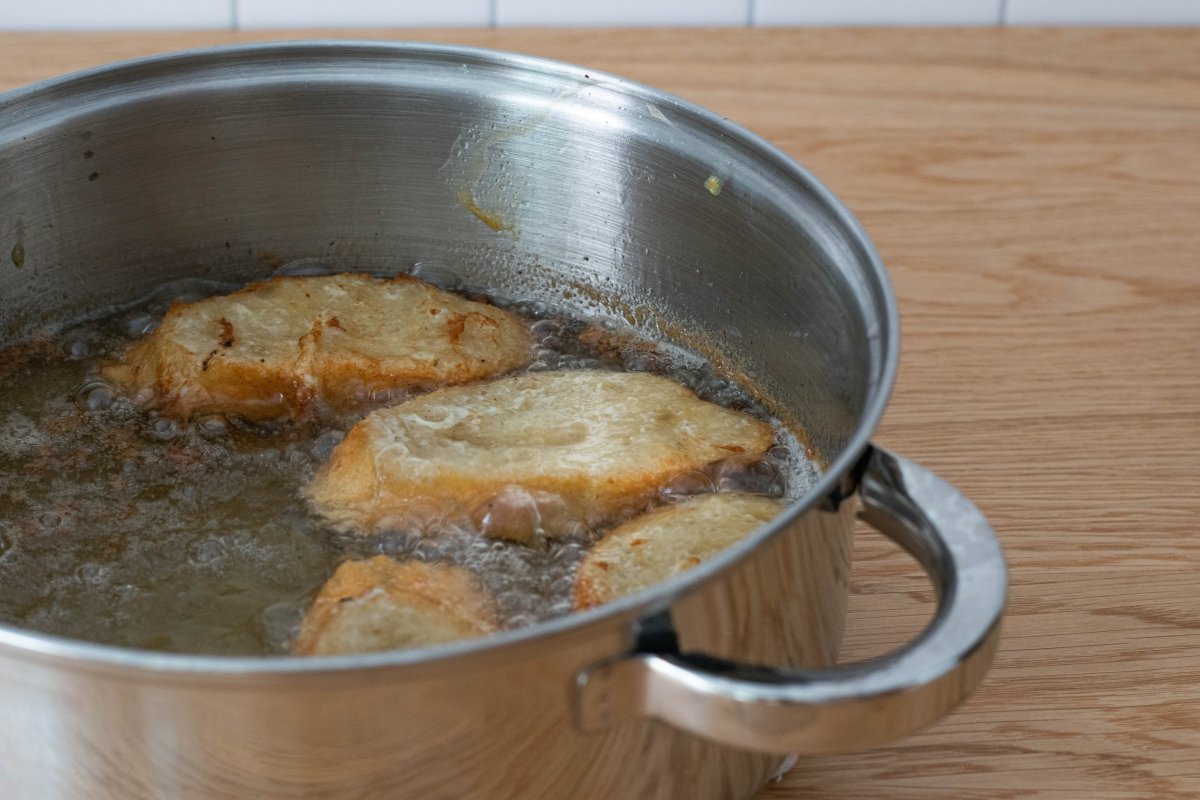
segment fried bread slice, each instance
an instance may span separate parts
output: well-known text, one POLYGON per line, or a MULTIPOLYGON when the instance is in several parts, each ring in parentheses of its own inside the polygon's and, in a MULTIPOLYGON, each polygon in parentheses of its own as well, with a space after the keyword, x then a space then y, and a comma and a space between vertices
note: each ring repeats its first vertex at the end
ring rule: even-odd
POLYGON ((784 505, 779 499, 741 493, 704 494, 690 500, 649 512, 613 529, 598 542, 582 561, 576 574, 575 607, 581 611, 639 591, 695 566, 728 547, 777 515, 784 505))
POLYGON ((298 636, 292 648, 295 655, 322 655, 355 653, 420 647, 484 635, 499 629, 494 603, 472 575, 462 568, 414 561, 398 562, 383 555, 368 560, 344 562, 322 587, 305 616, 298 636))
POLYGON ((773 431, 768 423, 701 400, 685 387, 659 375, 588 370, 541 372, 507 377, 485 384, 446 388, 373 413, 352 428, 307 489, 314 508, 337 525, 368 531, 397 523, 407 515, 432 508, 441 515, 468 514, 512 486, 560 497, 566 513, 554 516, 594 523, 643 503, 672 476, 721 460, 753 461, 773 442, 773 431))
POLYGON ((407 275, 384 280, 359 273, 328 276, 271 278, 230 294, 172 306, 158 328, 127 351, 122 362, 104 370, 109 379, 173 416, 186 417, 203 413, 234 413, 253 420, 306 417, 322 404, 341 411, 375 395, 404 389, 462 383, 498 375, 528 363, 532 339, 525 321, 501 309, 446 293, 407 275))

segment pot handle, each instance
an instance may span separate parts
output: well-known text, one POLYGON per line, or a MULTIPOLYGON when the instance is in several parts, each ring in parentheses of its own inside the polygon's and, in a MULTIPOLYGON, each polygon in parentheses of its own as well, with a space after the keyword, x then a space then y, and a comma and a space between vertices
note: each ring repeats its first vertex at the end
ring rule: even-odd
POLYGON ((578 677, 575 716, 583 731, 598 731, 624 719, 651 718, 720 744, 763 752, 812 754, 851 751, 882 743, 919 729, 948 713, 977 687, 994 657, 1006 592, 1006 570, 1001 548, 985 518, 963 495, 926 468, 872 445, 861 460, 860 517, 909 551, 930 575, 939 596, 936 616, 921 635, 900 650, 871 661, 817 670, 781 669, 750 665, 667 648, 645 648, 591 668, 578 677))

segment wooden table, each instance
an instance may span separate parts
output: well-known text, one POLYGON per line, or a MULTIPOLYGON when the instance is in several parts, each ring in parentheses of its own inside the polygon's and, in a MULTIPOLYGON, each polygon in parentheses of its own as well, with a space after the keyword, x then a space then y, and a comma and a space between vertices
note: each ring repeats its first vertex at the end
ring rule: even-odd
MULTIPOLYGON (((944 722, 888 748, 858 755, 807 759, 760 799, 1200 798, 1200 30, 988 30, 469 31, 335 32, 338 37, 434 39, 530 52, 610 70, 697 101, 764 135, 812 169, 859 215, 891 269, 902 315, 903 345, 899 383, 877 441, 932 467, 967 492, 992 520, 1008 552, 1012 586, 1002 652, 983 690, 944 722)), ((214 43, 314 36, 295 32, 0 35, 0 89, 115 59, 214 43)), ((877 537, 864 534, 859 547, 846 657, 879 654, 919 629, 931 609, 931 594, 913 565, 877 537)))

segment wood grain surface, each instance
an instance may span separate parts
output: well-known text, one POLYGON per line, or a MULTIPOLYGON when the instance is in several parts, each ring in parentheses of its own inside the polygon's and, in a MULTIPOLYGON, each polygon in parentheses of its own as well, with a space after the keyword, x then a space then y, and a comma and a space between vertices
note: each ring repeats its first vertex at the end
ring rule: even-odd
MULTIPOLYGON (((999 661, 981 691, 948 719, 891 747, 850 756, 807 758, 759 800, 1035 798, 1200 798, 1200 30, 941 30, 337 31, 336 37, 432 39, 523 51, 606 69, 684 96, 757 131, 808 166, 859 215, 890 268, 901 309, 903 341, 899 383, 877 441, 935 469, 966 492, 991 517, 1011 565, 1011 597, 999 661)), ((222 42, 313 37, 310 31, 0 35, 0 90, 115 59, 222 42)), ((918 630, 930 612, 930 592, 913 565, 877 536, 860 536, 845 656, 852 659, 882 652, 918 630)))

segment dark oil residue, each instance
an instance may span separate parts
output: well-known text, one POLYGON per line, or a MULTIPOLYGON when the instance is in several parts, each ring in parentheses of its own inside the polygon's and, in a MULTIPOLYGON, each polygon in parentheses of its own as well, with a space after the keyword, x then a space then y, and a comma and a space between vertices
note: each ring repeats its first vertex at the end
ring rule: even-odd
MULTIPOLYGON (((403 531, 371 537, 334 532, 307 508, 300 492, 355 419, 333 420, 322 428, 257 427, 236 419, 212 416, 183 423, 132 406, 99 377, 99 365, 154 328, 172 300, 192 300, 230 288, 188 283, 167 287, 140 305, 68 328, 55 337, 0 350, 0 623, 76 639, 161 651, 224 654, 285 654, 311 597, 341 561, 379 554, 459 564, 476 572, 494 596, 506 626, 519 627, 569 612, 575 567, 602 530, 525 544, 487 539, 465 522, 448 522, 432 536, 403 531)), ((764 417, 753 397, 700 360, 640 338, 608 321, 593 323, 560 315, 539 300, 501 303, 529 320, 538 345, 530 370, 618 368, 664 373, 692 388, 704 399, 764 417)), ((817 473, 794 438, 780 427, 778 442, 764 461, 743 469, 717 467, 664 486, 659 503, 694 492, 738 489, 795 496, 811 485, 817 473)))

